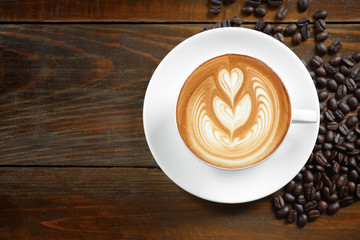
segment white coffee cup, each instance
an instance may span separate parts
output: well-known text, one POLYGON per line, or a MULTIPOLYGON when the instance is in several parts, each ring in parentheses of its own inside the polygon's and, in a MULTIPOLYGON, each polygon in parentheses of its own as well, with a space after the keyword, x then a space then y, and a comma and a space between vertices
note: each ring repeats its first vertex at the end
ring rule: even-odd
POLYGON ((187 39, 175 47, 161 62, 155 71, 150 81, 145 95, 143 113, 144 130, 147 142, 155 161, 167 176, 180 187, 194 195, 212 201, 226 203, 238 203, 250 201, 261 198, 278 190, 291 180, 303 167, 312 151, 316 141, 319 125, 319 105, 317 93, 312 80, 306 68, 299 59, 287 46, 270 36, 257 31, 243 28, 221 28, 200 33, 187 39), (271 157, 254 167, 233 171, 229 171, 208 165, 196 158, 183 142, 178 132, 176 122, 176 109, 177 99, 183 85, 188 77, 197 67, 208 59, 228 53, 247 55, 261 60, 277 73, 282 80, 289 94, 292 107, 292 121, 286 137, 278 149, 271 157))
POLYGON ((284 140, 291 124, 315 123, 318 118, 318 112, 304 109, 293 109, 289 96, 283 82, 276 73, 259 59, 239 54, 225 54, 208 60, 196 68, 184 83, 178 97, 176 115, 178 133, 186 147, 200 160, 209 165, 226 170, 237 170, 255 166, 271 157, 284 140), (257 103, 264 111, 258 112, 250 109, 256 107, 257 103), (255 100, 255 88, 257 93, 261 95, 261 101, 255 100), (244 96, 239 100, 235 100, 237 95, 244 96), (265 127, 260 131, 259 126, 265 127), (245 124, 246 128, 239 128, 245 124), (249 95, 250 91, 254 93, 249 95), (237 133, 233 132, 238 129, 237 133))

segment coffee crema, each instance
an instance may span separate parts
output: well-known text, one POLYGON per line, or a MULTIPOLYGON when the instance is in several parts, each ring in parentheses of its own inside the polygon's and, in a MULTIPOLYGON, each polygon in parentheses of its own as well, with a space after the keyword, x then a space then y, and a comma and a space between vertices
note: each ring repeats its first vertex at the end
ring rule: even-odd
POLYGON ((185 144, 198 158, 214 166, 231 169, 242 168, 253 165, 265 159, 277 149, 285 137, 291 121, 291 109, 289 96, 281 80, 273 70, 260 60, 245 55, 231 54, 226 54, 209 60, 193 71, 184 84, 180 92, 177 104, 176 113, 177 125, 179 133, 185 144))

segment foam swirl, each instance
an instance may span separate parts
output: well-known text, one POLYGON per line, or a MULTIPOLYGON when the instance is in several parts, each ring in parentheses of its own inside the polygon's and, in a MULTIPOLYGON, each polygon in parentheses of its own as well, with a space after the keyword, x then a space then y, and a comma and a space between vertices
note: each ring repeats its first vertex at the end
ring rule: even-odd
POLYGON ((263 160, 275 150, 285 136, 290 122, 290 110, 289 99, 285 89, 277 75, 263 63, 256 59, 241 55, 228 54, 210 60, 202 65, 191 74, 180 93, 177 109, 177 121, 180 134, 185 143, 193 153, 201 159, 213 165, 228 168, 238 168, 248 166, 263 160), (279 123, 280 116, 285 117, 285 125, 281 127, 279 123))

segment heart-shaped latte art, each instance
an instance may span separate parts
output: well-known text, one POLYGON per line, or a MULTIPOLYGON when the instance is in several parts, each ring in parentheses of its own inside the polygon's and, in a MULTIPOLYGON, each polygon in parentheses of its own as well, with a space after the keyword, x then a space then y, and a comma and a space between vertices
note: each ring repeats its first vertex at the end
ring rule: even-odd
POLYGON ((262 62, 258 62, 247 56, 230 54, 218 57, 202 65, 189 77, 180 94, 177 109, 178 128, 182 138, 191 151, 201 159, 216 166, 235 167, 247 166, 262 160, 276 149, 286 134, 289 125, 279 126, 279 115, 285 116, 285 122, 289 122, 290 116, 288 96, 278 76, 262 62))

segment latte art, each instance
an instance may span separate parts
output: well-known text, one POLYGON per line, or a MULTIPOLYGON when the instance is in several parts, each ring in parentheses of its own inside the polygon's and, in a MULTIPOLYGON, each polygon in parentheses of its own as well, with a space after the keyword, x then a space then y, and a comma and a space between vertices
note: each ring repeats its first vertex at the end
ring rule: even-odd
POLYGON ((275 151, 284 138, 289 127, 291 110, 288 95, 280 79, 272 70, 259 60, 243 55, 227 54, 209 60, 196 69, 186 81, 180 93, 177 106, 177 123, 180 135, 187 146, 197 157, 210 164, 225 168, 240 168, 252 165, 261 161, 275 151))

